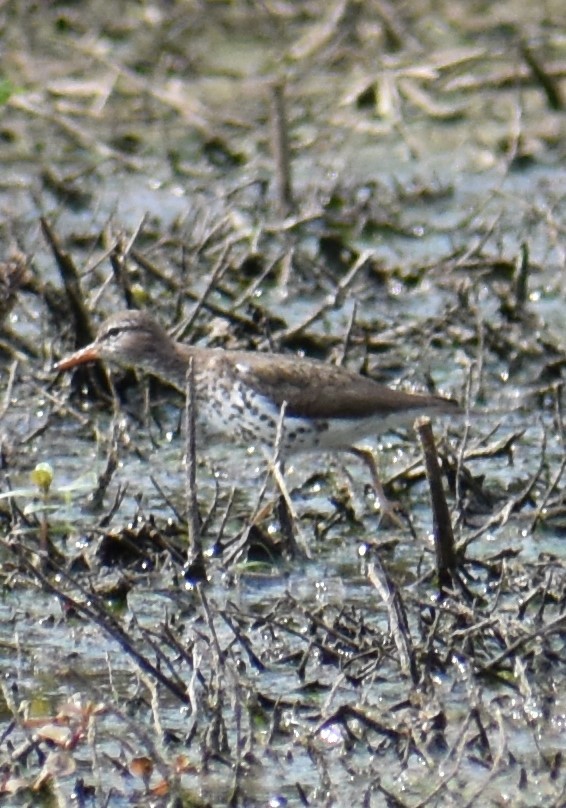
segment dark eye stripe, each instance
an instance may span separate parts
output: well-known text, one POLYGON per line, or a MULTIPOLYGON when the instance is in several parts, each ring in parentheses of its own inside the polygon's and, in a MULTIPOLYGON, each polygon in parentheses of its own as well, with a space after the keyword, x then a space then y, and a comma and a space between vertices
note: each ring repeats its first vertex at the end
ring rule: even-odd
POLYGON ((123 324, 121 325, 113 326, 107 329, 105 333, 101 336, 103 340, 111 339, 123 334, 139 331, 143 332, 145 330, 142 326, 138 326, 137 324, 123 324))

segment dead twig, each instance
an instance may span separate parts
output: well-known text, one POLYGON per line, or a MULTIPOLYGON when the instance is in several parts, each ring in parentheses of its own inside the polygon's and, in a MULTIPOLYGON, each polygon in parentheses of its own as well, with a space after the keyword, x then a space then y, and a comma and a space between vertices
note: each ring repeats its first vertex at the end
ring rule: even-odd
POLYGON ((414 649, 410 634, 406 611, 401 597, 397 588, 377 557, 375 555, 368 565, 368 578, 379 594, 387 608, 390 630, 398 653, 401 670, 404 675, 410 677, 414 685, 418 684, 419 676, 414 649))
POLYGON ((285 88, 283 82, 276 82, 271 87, 271 144, 275 167, 275 171, 277 198, 279 212, 282 217, 286 217, 293 209, 294 205, 292 187, 291 163, 288 130, 288 123, 285 100, 285 88))
POLYGON ((197 496, 196 473, 196 399, 193 358, 189 357, 186 378, 185 431, 186 503, 188 530, 188 542, 189 546, 186 573, 191 580, 197 582, 206 580, 206 570, 201 538, 200 521, 197 496))

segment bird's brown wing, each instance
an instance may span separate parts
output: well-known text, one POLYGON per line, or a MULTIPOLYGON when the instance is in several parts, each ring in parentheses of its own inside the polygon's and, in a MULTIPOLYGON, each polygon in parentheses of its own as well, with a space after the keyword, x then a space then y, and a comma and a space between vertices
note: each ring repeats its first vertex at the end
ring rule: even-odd
POLYGON ((231 369, 234 376, 270 399, 279 407, 286 401, 288 416, 318 418, 366 417, 374 415, 386 417, 396 414, 400 411, 458 410, 454 402, 434 396, 412 394, 392 389, 345 368, 306 359, 279 355, 275 357, 269 355, 242 353, 224 355, 233 364, 231 369))

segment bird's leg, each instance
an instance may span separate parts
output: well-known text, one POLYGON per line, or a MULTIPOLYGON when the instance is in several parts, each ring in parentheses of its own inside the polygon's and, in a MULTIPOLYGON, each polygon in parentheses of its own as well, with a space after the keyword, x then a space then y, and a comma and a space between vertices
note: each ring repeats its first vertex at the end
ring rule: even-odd
POLYGON ((352 446, 348 451, 363 462, 369 470, 375 494, 379 504, 380 512, 382 518, 391 522, 400 527, 405 528, 406 526, 396 512, 402 510, 400 503, 388 499, 386 495, 379 477, 376 459, 373 451, 369 448, 363 448, 352 446))

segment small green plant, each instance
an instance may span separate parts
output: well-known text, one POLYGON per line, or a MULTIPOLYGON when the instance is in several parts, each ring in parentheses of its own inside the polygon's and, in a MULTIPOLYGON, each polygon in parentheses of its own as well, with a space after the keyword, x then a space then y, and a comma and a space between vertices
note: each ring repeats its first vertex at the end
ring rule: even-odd
POLYGON ((15 86, 8 80, 0 77, 0 105, 5 105, 16 90, 15 86))
POLYGON ((15 498, 22 498, 28 500, 23 510, 24 517, 39 513, 40 537, 40 545, 42 550, 47 551, 48 543, 48 513, 61 509, 61 503, 56 501, 63 499, 66 504, 72 499, 73 495, 82 494, 93 489, 96 484, 96 474, 91 472, 66 485, 53 487, 54 473, 52 466, 46 462, 41 462, 31 471, 30 476, 33 487, 23 487, 0 493, 0 499, 15 498))

